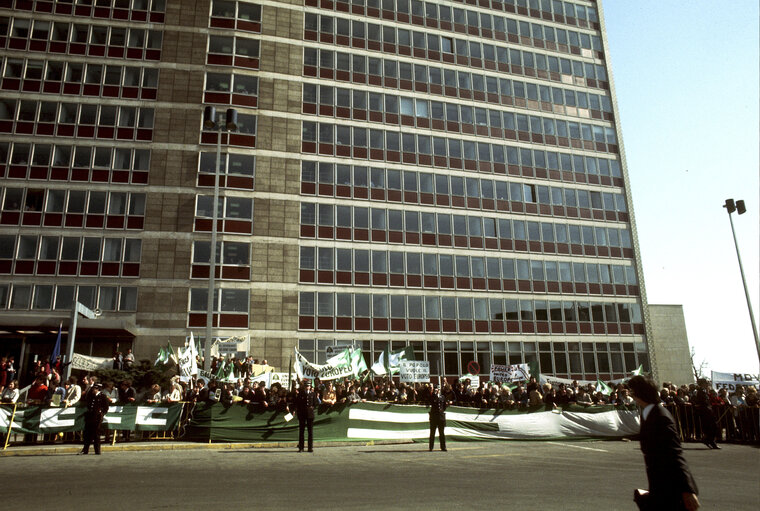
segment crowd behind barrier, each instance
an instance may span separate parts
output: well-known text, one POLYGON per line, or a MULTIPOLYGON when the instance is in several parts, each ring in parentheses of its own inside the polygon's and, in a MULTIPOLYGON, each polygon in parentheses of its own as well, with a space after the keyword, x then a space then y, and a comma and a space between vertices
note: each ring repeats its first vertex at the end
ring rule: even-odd
MULTIPOLYGON (((184 403, 181 425, 191 417, 195 404, 199 402, 249 406, 253 412, 270 410, 293 412, 296 389, 295 382, 288 389, 277 382, 267 388, 266 382, 254 382, 252 367, 260 362, 252 357, 222 363, 222 359, 212 358, 212 375, 231 362, 233 368, 226 381, 211 380, 208 384, 202 379, 183 381, 178 377, 166 378, 163 385, 156 382, 138 390, 129 379, 118 381, 103 381, 103 391, 113 405, 138 404, 184 403)), ((534 377, 527 382, 508 385, 485 382, 474 388, 469 381, 441 380, 441 390, 447 401, 456 406, 486 409, 532 409, 543 404, 547 409, 563 408, 567 405, 591 406, 596 405, 631 406, 635 404, 625 383, 610 384, 608 395, 591 384, 540 384, 534 377)), ((387 377, 361 380, 314 381, 323 407, 373 401, 397 404, 428 404, 432 383, 401 383, 387 377)), ((731 396, 725 389, 710 391, 710 404, 719 428, 719 441, 750 443, 760 443, 760 422, 757 389, 739 385, 731 396)), ((76 406, 99 379, 97 375, 84 375, 80 381, 75 375, 62 384, 60 359, 52 364, 39 360, 34 367, 34 382, 29 388, 24 401, 26 405, 67 407, 76 406)), ((673 416, 683 441, 700 441, 702 437, 702 418, 693 405, 697 390, 696 384, 677 386, 667 382, 662 385, 661 400, 673 416)), ((0 402, 15 403, 20 397, 15 381, 4 381, 0 380, 0 402)), ((114 369, 130 369, 139 365, 128 357, 114 356, 114 369)), ((127 430, 121 432, 123 441, 132 440, 131 432, 127 430)), ((115 441, 110 431, 106 433, 106 441, 115 441)), ((54 441, 58 438, 45 437, 45 441, 54 441)), ((26 442, 35 440, 27 436, 26 442)))

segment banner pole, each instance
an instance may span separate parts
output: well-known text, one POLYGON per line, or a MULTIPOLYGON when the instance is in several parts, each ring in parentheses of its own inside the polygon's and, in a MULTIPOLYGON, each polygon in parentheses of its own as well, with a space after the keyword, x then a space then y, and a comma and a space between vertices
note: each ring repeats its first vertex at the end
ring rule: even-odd
POLYGON ((6 450, 8 446, 11 433, 11 431, 15 417, 16 409, 18 405, 19 404, 15 403, 13 405, 13 410, 8 425, 8 429, 5 440, 3 450, 6 450))

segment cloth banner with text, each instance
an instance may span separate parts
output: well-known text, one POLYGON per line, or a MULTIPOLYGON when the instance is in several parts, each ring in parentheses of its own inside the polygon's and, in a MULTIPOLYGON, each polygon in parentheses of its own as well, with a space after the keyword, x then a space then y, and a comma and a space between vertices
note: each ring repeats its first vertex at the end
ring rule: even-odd
MULTIPOLYGON (((33 406, 29 407, 18 407, 13 415, 13 405, 0 405, 0 432, 6 432, 12 415, 13 417, 12 433, 46 434, 50 433, 83 431, 84 427, 86 406, 79 406, 66 408, 33 406)), ((182 402, 158 406, 114 405, 110 406, 103 422, 103 427, 112 430, 147 431, 170 431, 177 427, 183 407, 182 402)))
POLYGON ((730 393, 736 392, 736 385, 742 385, 745 389, 749 386, 754 386, 757 390, 760 385, 760 376, 759 374, 725 373, 712 371, 711 375, 712 383, 712 387, 717 390, 724 388, 730 393))
POLYGON ((530 370, 528 364, 501 365, 497 364, 491 364, 490 371, 490 380, 497 383, 507 383, 527 381, 530 375, 530 370))

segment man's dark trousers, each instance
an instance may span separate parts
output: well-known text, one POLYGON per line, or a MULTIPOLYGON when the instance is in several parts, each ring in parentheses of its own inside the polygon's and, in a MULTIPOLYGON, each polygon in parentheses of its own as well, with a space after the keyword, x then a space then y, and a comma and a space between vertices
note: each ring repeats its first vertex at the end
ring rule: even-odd
POLYGON ((446 420, 444 417, 443 419, 436 417, 431 416, 430 421, 430 430, 429 449, 433 451, 435 439, 435 433, 436 429, 438 430, 440 446, 442 450, 446 450, 446 441, 444 432, 446 424, 446 420))
POLYGON ((98 417, 92 418, 86 417, 83 435, 83 453, 87 454, 89 451, 89 446, 93 443, 95 453, 100 455, 101 445, 100 431, 101 419, 98 417))
POLYGON ((305 429, 308 429, 308 450, 311 451, 313 450, 313 428, 314 418, 308 418, 310 417, 301 418, 299 415, 299 441, 298 446, 299 450, 303 450, 304 446, 304 440, 305 429))

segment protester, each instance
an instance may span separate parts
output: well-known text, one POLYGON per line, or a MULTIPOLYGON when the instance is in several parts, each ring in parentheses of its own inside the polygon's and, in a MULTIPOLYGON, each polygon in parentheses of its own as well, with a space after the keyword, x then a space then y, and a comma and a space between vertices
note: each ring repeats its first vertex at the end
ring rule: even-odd
POLYGON ((5 403, 16 403, 19 397, 19 391, 17 387, 17 383, 15 380, 11 380, 5 388, 0 395, 0 402, 5 403))
POLYGON ((77 380, 76 376, 71 376, 68 380, 66 386, 66 393, 64 398, 61 404, 65 407, 75 406, 79 402, 81 398, 81 388, 77 384, 77 380))

